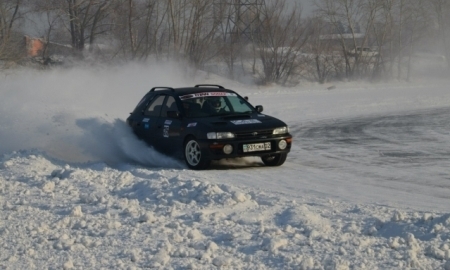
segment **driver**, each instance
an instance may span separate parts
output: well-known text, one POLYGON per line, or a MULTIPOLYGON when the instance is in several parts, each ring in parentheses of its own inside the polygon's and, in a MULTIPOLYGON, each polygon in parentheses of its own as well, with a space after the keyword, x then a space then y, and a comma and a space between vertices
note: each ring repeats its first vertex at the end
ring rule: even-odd
POLYGON ((220 112, 223 111, 222 106, 222 102, 220 97, 210 97, 212 98, 208 98, 208 100, 209 104, 213 107, 216 112, 220 112))

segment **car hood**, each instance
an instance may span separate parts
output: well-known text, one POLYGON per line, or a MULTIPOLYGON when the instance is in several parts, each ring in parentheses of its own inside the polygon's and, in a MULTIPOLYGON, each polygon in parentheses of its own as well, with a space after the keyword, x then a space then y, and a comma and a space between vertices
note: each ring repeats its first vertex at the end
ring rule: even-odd
POLYGON ((253 131, 271 129, 286 126, 284 122, 276 118, 267 115, 261 114, 249 114, 247 115, 231 115, 215 117, 207 118, 208 119, 203 118, 200 122, 208 126, 213 130, 217 132, 228 132, 249 131, 253 131))

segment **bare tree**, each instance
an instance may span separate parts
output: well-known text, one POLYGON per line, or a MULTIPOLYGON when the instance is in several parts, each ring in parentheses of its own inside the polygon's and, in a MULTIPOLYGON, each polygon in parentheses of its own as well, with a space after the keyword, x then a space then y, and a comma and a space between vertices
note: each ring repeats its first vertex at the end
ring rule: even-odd
POLYGON ((342 53, 346 64, 346 78, 359 78, 361 72, 367 68, 367 65, 371 63, 372 59, 365 58, 362 50, 358 51, 357 48, 361 48, 369 46, 369 30, 373 27, 375 20, 381 1, 375 0, 316 0, 315 3, 318 9, 318 14, 329 21, 334 30, 334 34, 338 36, 342 53), (362 27, 362 34, 357 30, 358 26, 362 27), (349 54, 350 50, 355 50, 355 53, 349 54))
POLYGON ((236 4, 235 0, 230 0, 226 1, 215 1, 214 12, 214 16, 219 26, 218 30, 219 38, 216 39, 216 45, 220 53, 220 59, 225 62, 228 68, 228 75, 230 78, 234 78, 235 73, 234 69, 236 60, 243 50, 245 42, 244 39, 243 34, 240 30, 239 23, 243 19, 241 9, 242 5, 236 4))
POLYGON ((313 33, 308 43, 309 47, 308 52, 302 56, 300 61, 304 64, 302 68, 306 74, 307 78, 313 77, 312 78, 322 84, 326 82, 331 76, 338 76, 341 72, 340 68, 343 66, 343 59, 342 54, 338 51, 334 50, 332 39, 331 41, 326 34, 326 23, 319 17, 315 17, 311 19, 310 23, 313 33))
POLYGON ((71 38, 72 47, 76 50, 83 51, 87 42, 91 45, 93 45, 95 38, 109 30, 109 24, 103 24, 104 20, 109 16, 108 8, 112 1, 104 0, 65 0, 65 4, 61 7, 66 13, 68 20, 67 25, 71 38))
POLYGON ((397 19, 398 17, 397 25, 396 30, 397 28, 397 60, 398 58, 397 67, 397 79, 401 79, 402 74, 402 70, 403 52, 405 46, 404 43, 403 39, 404 19, 405 13, 404 15, 405 5, 405 0, 399 0, 397 4, 397 19))
POLYGON ((114 27, 114 34, 117 40, 120 44, 120 50, 125 55, 129 55, 132 60, 145 60, 151 54, 160 55, 158 48, 164 34, 165 23, 167 25, 167 5, 163 2, 155 0, 144 0, 140 1, 134 0, 128 0, 119 2, 113 7, 115 20, 114 27))
POLYGON ((410 81, 412 74, 412 59, 414 55, 415 51, 416 44, 423 38, 428 36, 430 20, 428 4, 427 0, 411 0, 407 7, 406 32, 408 40, 408 53, 407 70, 406 81, 410 81))
POLYGON ((170 38, 169 39, 169 43, 173 44, 173 49, 177 57, 180 52, 183 45, 183 29, 185 29, 186 19, 187 15, 185 11, 187 8, 188 2, 185 0, 168 0, 169 27, 170 38))
POLYGON ((394 53, 388 53, 386 56, 386 48, 389 44, 392 39, 394 34, 393 27, 394 27, 393 14, 395 5, 398 0, 383 0, 380 2, 379 11, 375 18, 375 22, 369 30, 372 34, 375 40, 378 51, 378 57, 375 58, 375 61, 372 75, 372 79, 380 79, 386 76, 390 77, 392 74, 392 65, 385 66, 388 63, 394 63, 394 53))
POLYGON ((442 49, 446 58, 448 68, 450 71, 450 2, 447 0, 430 0, 433 8, 434 13, 437 23, 439 31, 440 40, 442 44, 442 49))
POLYGON ((305 26, 300 17, 301 9, 296 6, 287 12, 286 0, 280 0, 267 5, 266 16, 263 26, 263 31, 259 34, 258 41, 258 52, 262 63, 264 76, 262 83, 279 82, 277 83, 286 84, 292 75, 296 75, 296 70, 299 66, 298 60, 301 50, 306 43, 310 35, 309 28, 305 26))
POLYGON ((389 6, 384 6, 384 8, 390 8, 387 11, 391 17, 389 24, 391 34, 389 43, 390 53, 390 64, 391 68, 396 62, 397 68, 396 67, 397 79, 402 80, 400 79, 410 80, 412 73, 412 61, 415 51, 416 44, 430 34, 431 22, 429 11, 430 8, 428 0, 397 0, 391 2, 389 6))
POLYGON ((17 49, 18 45, 18 38, 15 34, 16 29, 15 27, 18 22, 22 19, 22 15, 20 11, 22 4, 22 0, 2 0, 0 3, 0 59, 7 60, 18 57, 18 53, 17 49))
POLYGON ((201 67, 205 61, 209 60, 215 53, 210 49, 213 43, 218 27, 218 23, 212 16, 212 8, 213 10, 212 2, 208 0, 193 0, 189 12, 188 29, 190 29, 186 36, 185 47, 185 53, 187 54, 189 61, 197 67, 201 67))
POLYGON ((168 0, 168 15, 169 49, 173 51, 168 54, 176 59, 186 59, 190 63, 197 67, 201 67, 206 61, 218 54, 214 47, 214 42, 217 35, 219 23, 214 17, 214 5, 213 1, 207 0, 168 0))
POLYGON ((30 23, 39 24, 39 37, 42 37, 43 45, 44 46, 41 55, 43 59, 47 59, 49 55, 49 51, 53 39, 56 38, 56 34, 63 29, 62 24, 62 18, 65 14, 58 8, 58 0, 42 0, 40 1, 32 2, 28 7, 33 14, 38 18, 43 20, 33 21, 30 23))

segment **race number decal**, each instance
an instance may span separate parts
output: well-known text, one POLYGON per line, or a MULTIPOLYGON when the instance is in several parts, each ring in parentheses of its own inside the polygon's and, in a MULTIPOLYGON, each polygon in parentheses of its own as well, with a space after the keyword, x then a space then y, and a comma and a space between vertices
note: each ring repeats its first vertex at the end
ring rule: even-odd
POLYGON ((170 126, 166 125, 165 124, 163 131, 163 137, 168 138, 169 136, 169 132, 170 126))

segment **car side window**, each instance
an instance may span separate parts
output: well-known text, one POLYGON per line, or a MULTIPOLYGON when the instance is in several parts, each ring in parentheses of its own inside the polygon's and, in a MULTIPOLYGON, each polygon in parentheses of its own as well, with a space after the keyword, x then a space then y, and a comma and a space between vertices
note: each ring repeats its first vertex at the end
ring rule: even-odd
POLYGON ((146 117, 147 116, 152 116, 156 117, 160 115, 160 113, 165 96, 163 95, 162 95, 153 100, 145 112, 146 117))
POLYGON ((171 96, 168 96, 165 106, 162 107, 161 116, 162 117, 167 117, 167 112, 170 111, 174 111, 179 112, 179 110, 177 106, 175 98, 171 96))

